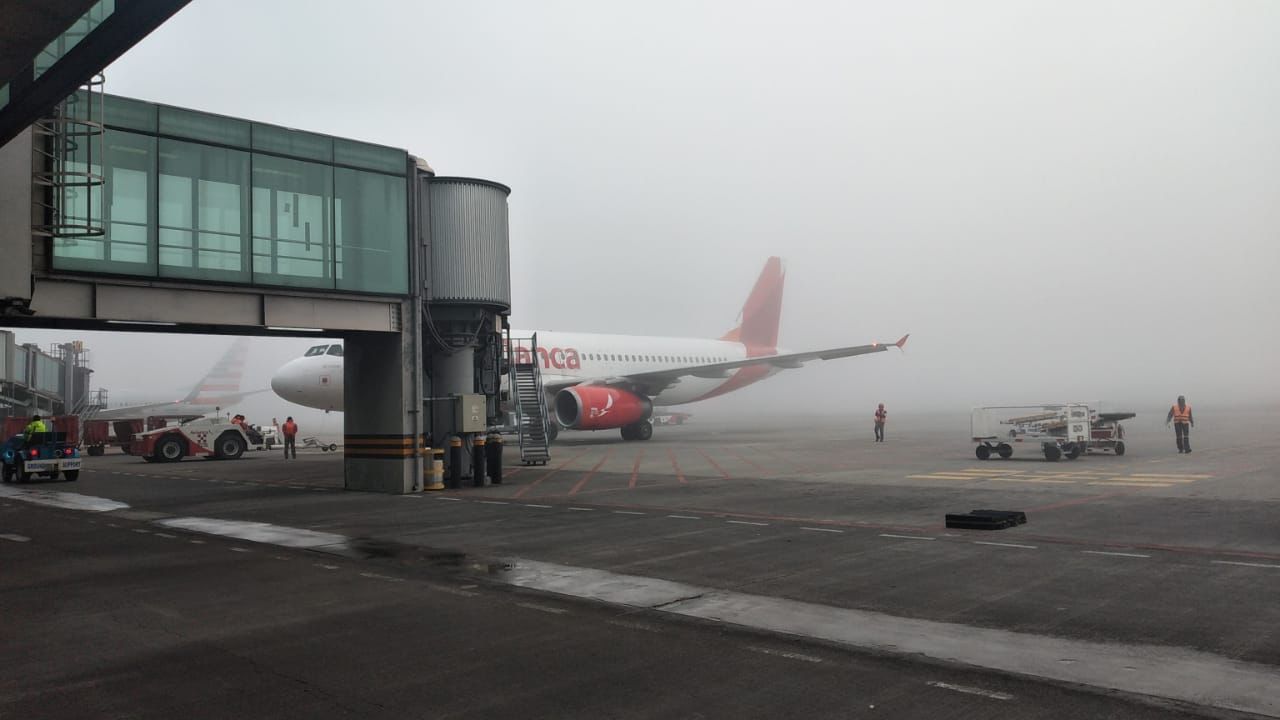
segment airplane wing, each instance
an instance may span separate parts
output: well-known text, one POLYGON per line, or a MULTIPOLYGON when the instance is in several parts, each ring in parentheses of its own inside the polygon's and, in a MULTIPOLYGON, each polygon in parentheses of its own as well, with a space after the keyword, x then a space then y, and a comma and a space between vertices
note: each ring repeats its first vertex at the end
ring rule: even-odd
POLYGON ((781 369, 794 369, 814 360, 830 360, 880 352, 896 347, 902 350, 910 335, 905 335, 893 344, 872 343, 868 345, 851 346, 810 351, 758 356, 738 360, 689 366, 656 371, 544 384, 544 389, 553 393, 567 387, 588 385, 624 388, 636 393, 653 396, 689 377, 713 379, 728 379, 735 370, 756 366, 771 366, 781 369))
POLYGON ((266 388, 258 390, 224 395, 218 398, 216 403, 191 403, 184 400, 165 402, 159 402, 117 407, 98 411, 93 415, 93 419, 111 420, 135 419, 150 416, 191 416, 196 417, 233 407, 246 397, 266 392, 266 388))

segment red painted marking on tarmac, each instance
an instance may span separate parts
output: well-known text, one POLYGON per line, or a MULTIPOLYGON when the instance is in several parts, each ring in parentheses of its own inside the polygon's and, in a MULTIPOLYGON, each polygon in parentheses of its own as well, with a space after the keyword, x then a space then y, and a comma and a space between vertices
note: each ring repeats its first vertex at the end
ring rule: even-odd
POLYGON ((679 483, 682 484, 686 484, 686 480, 677 462, 674 453, 669 447, 666 451, 679 483))
POLYGON ((758 471, 761 472, 767 472, 763 467, 740 452, 736 451, 732 451, 732 454, 744 462, 750 465, 758 471))
POLYGON ((712 467, 716 469, 723 478, 727 480, 731 479, 730 475, 704 451, 700 447, 696 449, 700 455, 710 463, 712 467))
POLYGON ((584 487, 599 468, 607 461, 614 448, 609 448, 598 462, 589 470, 581 478, 568 493, 569 497, 575 495, 584 487))
POLYGON ((641 462, 644 456, 644 450, 642 447, 639 451, 634 461, 632 471, 627 489, 632 489, 636 487, 636 485, 639 469, 641 462))
POLYGON ((523 487, 511 497, 520 498, 539 485, 544 481, 586 453, 588 450, 583 450, 549 471, 539 477, 531 483, 523 487))
POLYGON ((1026 509, 1024 512, 1030 513, 1035 512, 1042 512, 1081 505, 1115 497, 1131 495, 1133 491, 1119 491, 1075 499, 1038 507, 1026 509))

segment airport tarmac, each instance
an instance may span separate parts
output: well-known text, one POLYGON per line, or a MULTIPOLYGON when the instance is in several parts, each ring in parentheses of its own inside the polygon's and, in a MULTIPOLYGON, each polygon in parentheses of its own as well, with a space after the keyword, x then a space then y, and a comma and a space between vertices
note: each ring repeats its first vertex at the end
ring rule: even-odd
MULTIPOLYGON (((573 596, 605 605, 557 605, 571 612, 637 611, 669 638, 724 637, 701 623, 730 623, 736 632, 763 632, 799 655, 840 651, 878 668, 899 650, 913 660, 895 669, 906 681, 957 663, 989 670, 977 676, 989 684, 1045 679, 1037 688, 1085 687, 1280 717, 1280 684, 1264 681, 1280 670, 1280 441, 1272 432, 1280 413, 1259 411, 1199 419, 1193 455, 1178 456, 1160 418, 1129 424, 1129 454, 1050 463, 1034 458, 979 462, 966 441, 967 425, 901 419, 890 426, 887 443, 871 443, 869 426, 861 432, 824 426, 769 431, 739 421, 660 428, 650 443, 618 443, 612 434, 564 434, 548 466, 520 468, 510 446, 503 485, 398 497, 342 492, 340 456, 311 451, 288 463, 274 453, 254 453, 235 463, 194 461, 158 466, 119 456, 90 459, 79 482, 6 487, 0 500, 7 534, 61 536, 60 522, 40 522, 42 516, 86 516, 140 526, 112 535, 104 525, 91 530, 102 550, 157 533, 263 550, 291 544, 288 554, 341 550, 339 561, 412 583, 474 584, 478 593, 551 592, 534 603, 563 603, 573 596), (979 508, 1022 510, 1028 524, 996 532, 947 530, 942 515, 979 508), (69 509, 61 491, 129 505, 84 513, 69 509), (10 530, 32 520, 38 530, 10 530)), ((362 590, 331 581, 324 592, 334 606, 359 605, 362 590)), ((1139 717, 1134 707, 1090 710, 1044 717, 1139 717)), ((817 705, 791 714, 849 716, 855 708, 817 705)), ((689 707, 667 713, 631 699, 635 717, 693 713, 689 707)), ((787 678, 810 678, 809 662, 781 669, 787 678)), ((32 592, 60 587, 57 575, 27 584, 32 592)), ((32 543, 2 543, 6 558, 34 547, 32 543)), ((983 709, 961 704, 953 717, 979 716, 983 709)), ((884 716, 909 717, 924 713, 902 706, 884 716)), ((145 584, 148 570, 139 566, 126 574, 145 584)), ((7 616, 25 611, 5 601, 7 616)))

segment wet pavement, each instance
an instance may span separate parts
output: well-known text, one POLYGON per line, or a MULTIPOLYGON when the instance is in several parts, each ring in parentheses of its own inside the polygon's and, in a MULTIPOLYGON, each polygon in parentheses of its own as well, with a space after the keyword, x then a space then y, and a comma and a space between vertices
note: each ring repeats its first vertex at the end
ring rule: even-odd
MULTIPOLYGON (((353 540, 357 549, 346 557, 410 572, 437 572, 452 559, 476 558, 487 573, 497 563, 542 562, 777 601, 966 628, 1018 633, 1055 642, 1083 642, 1094 648, 1149 647, 1154 652, 1201 653, 1220 668, 1243 662, 1246 669, 1280 665, 1280 477, 1280 442, 1264 430, 1276 419, 1270 416, 1199 433, 1197 452, 1184 457, 1171 450, 1162 426, 1130 425, 1129 454, 1049 464, 1042 460, 978 461, 957 428, 899 420, 882 446, 833 431, 770 432, 739 425, 661 427, 651 443, 617 443, 612 436, 564 434, 548 467, 517 468, 511 447, 504 485, 395 497, 342 492, 340 457, 315 452, 291 462, 260 452, 235 463, 193 462, 157 466, 122 457, 94 458, 77 483, 46 487, 125 503, 184 532, 210 529, 190 524, 191 518, 266 524, 353 540), (946 530, 942 515, 977 507, 1027 511, 1027 525, 996 532, 946 530)), ((1135 684, 1136 692, 1168 696, 1153 685, 1135 684)))

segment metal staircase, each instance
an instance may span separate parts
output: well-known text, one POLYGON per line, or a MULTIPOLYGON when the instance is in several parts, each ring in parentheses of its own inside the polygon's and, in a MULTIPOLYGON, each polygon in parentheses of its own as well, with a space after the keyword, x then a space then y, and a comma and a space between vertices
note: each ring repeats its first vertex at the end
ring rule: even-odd
POLYGON ((509 381, 516 414, 521 460, 524 465, 545 465, 550 459, 548 432, 547 424, 549 420, 537 351, 537 334, 530 338, 508 339, 507 350, 509 361, 509 381))
POLYGON ((32 126, 38 140, 34 145, 35 165, 32 184, 45 189, 36 202, 41 212, 41 219, 33 225, 33 233, 38 236, 55 238, 60 242, 75 244, 77 238, 101 238, 105 229, 103 192, 105 181, 102 169, 104 161, 104 121, 103 77, 99 73, 32 126))

